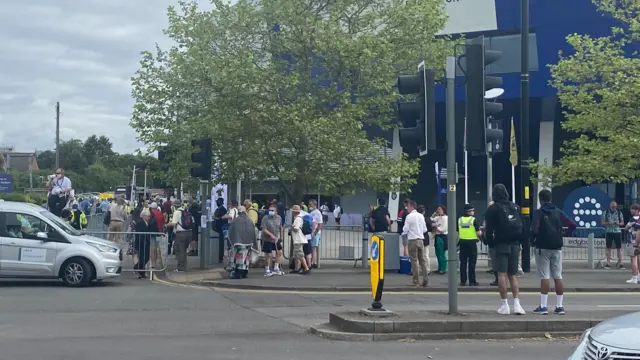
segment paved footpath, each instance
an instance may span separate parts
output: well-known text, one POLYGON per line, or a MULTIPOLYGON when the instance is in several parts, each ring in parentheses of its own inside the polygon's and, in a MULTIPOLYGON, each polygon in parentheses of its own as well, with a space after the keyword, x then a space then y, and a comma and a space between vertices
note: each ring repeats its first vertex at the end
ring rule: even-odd
MULTIPOLYGON (((218 267, 203 271, 194 268, 184 273, 167 272, 167 280, 178 283, 204 285, 219 288, 233 288, 261 290, 327 292, 343 291, 350 292, 370 292, 370 275, 368 269, 354 268, 349 266, 332 264, 312 270, 312 274, 306 276, 294 274, 289 274, 267 278, 263 277, 263 269, 251 269, 247 279, 229 279, 227 273, 218 267)), ((628 270, 592 270, 568 267, 563 274, 566 292, 640 292, 640 285, 625 284, 630 275, 628 270)), ((385 274, 384 287, 386 292, 409 291, 429 291, 440 292, 448 290, 448 275, 430 275, 428 288, 416 287, 410 287, 411 276, 403 274, 389 272, 385 274)), ((488 285, 493 281, 493 276, 486 272, 487 267, 479 267, 477 274, 480 286, 472 286, 459 287, 459 290, 469 292, 496 292, 496 287, 488 285)), ((519 277, 521 292, 537 292, 539 288, 539 281, 534 270, 519 277)), ((196 261, 191 261, 195 268, 196 261)))

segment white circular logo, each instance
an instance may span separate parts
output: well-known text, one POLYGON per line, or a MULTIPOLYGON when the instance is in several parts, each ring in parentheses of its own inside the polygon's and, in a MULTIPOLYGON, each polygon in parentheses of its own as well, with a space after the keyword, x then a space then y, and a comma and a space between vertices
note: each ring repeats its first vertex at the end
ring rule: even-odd
POLYGON ((602 216, 601 204, 594 198, 587 196, 586 197, 580 198, 578 200, 574 205, 575 209, 573 211, 574 219, 579 227, 584 227, 588 228, 597 226, 599 217, 602 216))

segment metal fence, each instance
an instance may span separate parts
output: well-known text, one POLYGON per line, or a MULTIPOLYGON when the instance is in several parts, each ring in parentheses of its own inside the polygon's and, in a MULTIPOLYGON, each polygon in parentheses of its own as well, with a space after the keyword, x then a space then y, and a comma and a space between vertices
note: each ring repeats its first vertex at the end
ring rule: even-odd
POLYGON ((149 273, 151 278, 153 271, 164 271, 167 267, 167 255, 168 237, 166 234, 157 232, 128 232, 130 231, 119 232, 97 231, 88 229, 83 231, 84 234, 111 241, 120 247, 123 255, 123 272, 130 272, 149 273))
MULTIPOLYGON (((563 238, 563 260, 584 261, 588 263, 589 268, 597 268, 603 266, 603 260, 606 260, 607 254, 606 241, 605 237, 606 233, 606 229, 602 227, 581 227, 576 229, 573 233, 563 238)), ((489 259, 488 250, 488 246, 478 242, 478 259, 489 259)), ((629 236, 627 232, 622 230, 623 246, 628 242, 629 236)), ((534 253, 532 250, 531 257, 534 258, 534 253)))
MULTIPOLYGON (((320 243, 318 249, 318 264, 324 260, 335 260, 354 261, 354 267, 358 261, 361 261, 363 256, 363 244, 368 241, 368 237, 364 230, 363 226, 355 225, 332 225, 322 227, 320 243)), ((289 234, 290 226, 285 226, 284 257, 288 260, 291 253, 292 247, 292 240, 289 234)))

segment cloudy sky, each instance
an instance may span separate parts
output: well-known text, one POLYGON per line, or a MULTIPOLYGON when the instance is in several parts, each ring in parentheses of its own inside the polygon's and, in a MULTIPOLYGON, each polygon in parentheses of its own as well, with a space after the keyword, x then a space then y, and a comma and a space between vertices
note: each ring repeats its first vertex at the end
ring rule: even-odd
MULTIPOLYGON (((84 139, 92 134, 105 135, 111 139, 117 152, 131 152, 140 147, 135 138, 137 134, 128 126, 132 105, 130 78, 138 68, 139 52, 144 49, 153 49, 155 41, 166 47, 171 44, 161 32, 167 25, 166 8, 179 0, 13 0, 2 2, 0 14, 0 116, 0 145, 14 145, 18 151, 52 149, 55 144, 55 102, 61 101, 60 133, 63 140, 74 138, 84 139)), ((200 0, 202 6, 210 7, 208 0, 200 0)))

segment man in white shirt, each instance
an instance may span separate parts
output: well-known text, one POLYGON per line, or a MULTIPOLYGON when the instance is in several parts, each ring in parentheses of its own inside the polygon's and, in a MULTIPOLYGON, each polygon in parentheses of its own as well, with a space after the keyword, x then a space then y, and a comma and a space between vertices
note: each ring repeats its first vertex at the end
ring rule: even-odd
POLYGON ((334 218, 336 222, 337 225, 340 225, 340 221, 342 213, 342 209, 341 209, 340 205, 336 204, 333 211, 334 218))
POLYGON ((72 189, 72 184, 70 179, 64 175, 64 169, 58 168, 55 173, 54 177, 50 179, 48 185, 49 189, 48 200, 49 211, 58 216, 60 216, 62 210, 66 205, 68 201, 68 196, 72 189))
POLYGON ((318 248, 320 243, 321 237, 321 230, 324 225, 324 223, 322 214, 318 208, 316 199, 312 199, 308 201, 308 206, 310 211, 310 215, 314 218, 313 231, 311 235, 312 257, 312 261, 311 268, 318 268, 318 248))
POLYGON ((428 284, 428 273, 425 256, 424 242, 425 234, 428 231, 425 220, 423 215, 416 211, 417 206, 415 201, 409 200, 407 206, 408 214, 404 222, 402 235, 408 237, 408 247, 411 264, 411 269, 413 276, 413 281, 408 285, 413 286, 421 286, 426 287, 428 284), (424 278, 420 283, 420 274, 424 278))
MULTIPOLYGON (((191 239, 191 228, 187 229, 184 228, 182 222, 182 213, 186 211, 182 205, 182 200, 176 199, 173 203, 176 209, 173 213, 171 220, 167 227, 173 228, 175 236, 174 243, 174 250, 177 262, 176 272, 181 272, 186 271, 187 263, 187 248, 191 239)), ((192 221, 191 226, 194 226, 192 221)))

